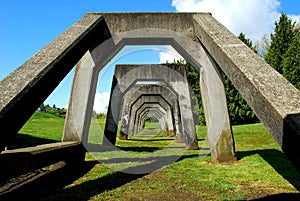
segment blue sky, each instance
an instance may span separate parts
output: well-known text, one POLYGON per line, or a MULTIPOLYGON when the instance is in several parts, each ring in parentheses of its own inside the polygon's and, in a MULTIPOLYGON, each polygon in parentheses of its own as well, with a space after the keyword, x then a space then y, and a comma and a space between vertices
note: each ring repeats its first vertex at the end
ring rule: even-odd
MULTIPOLYGON (((148 11, 189 12, 209 12, 234 33, 243 32, 249 37, 255 40, 260 37, 264 33, 269 34, 272 30, 272 26, 280 13, 283 11, 295 19, 300 19, 300 0, 294 0, 209 0, 146 0, 108 0, 110 1, 99 0, 1 0, 0 15, 0 25, 1 29, 0 36, 0 79, 2 79, 32 56, 66 29, 78 20, 87 12, 109 12, 148 11), (259 21, 254 19, 259 17, 259 21)), ((159 63, 159 52, 148 49, 144 51, 137 51, 121 58, 116 58, 117 62, 124 63, 159 63), (139 61, 133 58, 144 58, 139 61), (149 59, 146 62, 145 58, 149 59)), ((46 103, 55 104, 59 107, 63 107, 67 104, 69 91, 64 86, 59 88, 56 96, 47 100, 46 103)), ((72 80, 71 76, 67 80, 72 80)))

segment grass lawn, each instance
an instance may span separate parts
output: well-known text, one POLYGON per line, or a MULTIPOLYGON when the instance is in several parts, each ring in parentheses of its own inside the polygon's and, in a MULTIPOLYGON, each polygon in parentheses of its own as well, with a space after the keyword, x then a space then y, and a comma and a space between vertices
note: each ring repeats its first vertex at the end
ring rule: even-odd
MULTIPOLYGON (((63 187, 56 189, 40 200, 147 200, 265 200, 300 200, 299 194, 300 186, 300 175, 294 168, 262 124, 257 124, 238 126, 232 126, 236 145, 236 155, 238 159, 236 162, 219 164, 210 162, 208 146, 205 127, 197 127, 198 138, 201 149, 196 151, 186 151, 183 144, 175 143, 173 138, 159 132, 158 124, 152 123, 140 134, 130 138, 126 141, 117 140, 116 149, 102 149, 100 145, 102 141, 101 133, 103 133, 105 120, 92 119, 90 131, 88 153, 86 157, 86 169, 85 174, 70 181, 63 187), (128 174, 130 173, 141 173, 139 174, 128 174)), ((32 141, 46 143, 60 140, 63 127, 63 119, 35 114, 22 129, 15 143, 10 147, 17 147, 21 144, 33 145, 32 141), (21 139, 25 143, 20 143, 21 139)))

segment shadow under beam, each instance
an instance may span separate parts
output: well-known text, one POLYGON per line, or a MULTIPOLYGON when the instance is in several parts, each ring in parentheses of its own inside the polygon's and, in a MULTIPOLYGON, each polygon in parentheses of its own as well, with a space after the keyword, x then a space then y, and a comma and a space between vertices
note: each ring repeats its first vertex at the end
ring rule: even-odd
POLYGON ((238 160, 242 159, 242 158, 256 154, 258 154, 275 169, 278 173, 279 174, 288 181, 299 191, 300 191, 300 175, 298 171, 295 168, 290 161, 283 152, 280 151, 275 149, 265 149, 267 150, 262 150, 244 151, 240 151, 236 153, 238 160))

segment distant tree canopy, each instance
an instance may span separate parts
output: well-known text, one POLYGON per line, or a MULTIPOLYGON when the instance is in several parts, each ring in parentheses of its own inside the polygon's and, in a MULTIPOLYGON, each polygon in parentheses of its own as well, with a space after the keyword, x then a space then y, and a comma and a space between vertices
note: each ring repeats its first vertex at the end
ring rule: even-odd
POLYGON ((275 27, 274 34, 270 34, 271 41, 264 58, 267 63, 268 63, 276 70, 281 74, 290 82, 297 88, 300 89, 300 30, 299 25, 297 26, 295 22, 284 13, 282 13, 278 22, 275 22, 275 27))
POLYGON ((53 107, 52 107, 47 104, 48 105, 44 105, 44 102, 41 106, 40 104, 39 111, 40 112, 42 112, 54 115, 55 116, 62 117, 60 118, 65 118, 66 114, 66 109, 57 108, 54 103, 53 107))
POLYGON ((300 32, 298 28, 297 34, 296 34, 292 43, 289 47, 283 58, 282 65, 283 76, 288 80, 297 88, 300 90, 300 32))

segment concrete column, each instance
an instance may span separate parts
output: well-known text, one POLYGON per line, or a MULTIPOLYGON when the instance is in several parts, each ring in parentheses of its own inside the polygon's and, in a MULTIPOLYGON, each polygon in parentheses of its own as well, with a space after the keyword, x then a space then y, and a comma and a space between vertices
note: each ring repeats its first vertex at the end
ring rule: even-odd
POLYGON ((211 155, 212 161, 219 161, 217 162, 236 160, 235 155, 233 134, 232 133, 228 111, 227 107, 227 103, 223 81, 218 68, 211 58, 203 50, 203 54, 202 60, 203 66, 200 70, 200 82, 201 96, 203 104, 205 114, 208 138, 210 145, 211 155))
POLYGON ((121 103, 123 96, 121 89, 119 87, 118 81, 114 76, 113 80, 113 84, 112 84, 110 100, 108 108, 107 116, 106 121, 104 132, 104 136, 103 143, 105 145, 109 145, 109 143, 114 144, 115 146, 118 127, 119 119, 120 115, 121 103))
POLYGON ((62 141, 78 141, 83 143, 83 145, 87 145, 88 134, 87 130, 89 129, 90 121, 87 121, 92 114, 88 108, 81 106, 89 105, 93 104, 93 99, 89 98, 91 94, 95 93, 95 86, 87 89, 86 85, 92 86, 92 81, 97 79, 97 77, 93 70, 91 71, 95 65, 94 61, 89 52, 87 52, 77 65, 73 80, 73 85, 70 98, 68 110, 66 118, 64 130, 63 137, 62 141), (86 84, 79 84, 84 83, 86 84))

